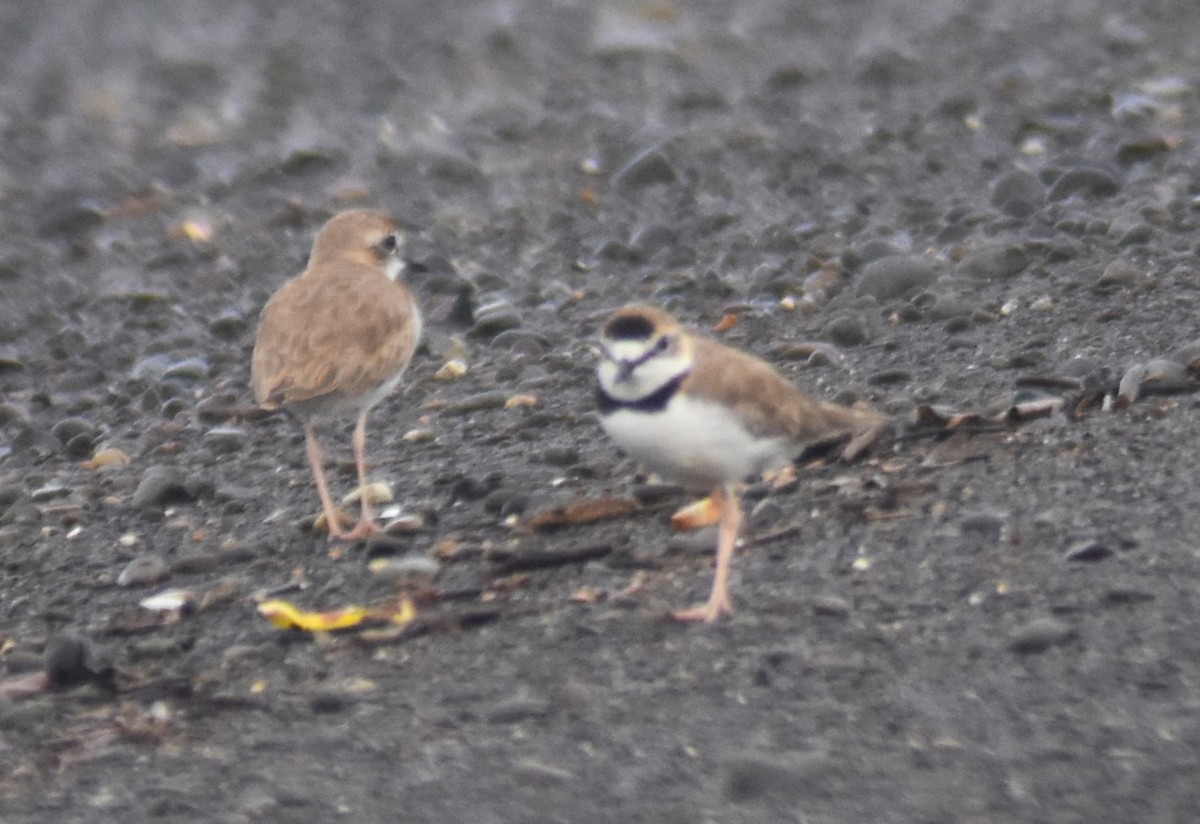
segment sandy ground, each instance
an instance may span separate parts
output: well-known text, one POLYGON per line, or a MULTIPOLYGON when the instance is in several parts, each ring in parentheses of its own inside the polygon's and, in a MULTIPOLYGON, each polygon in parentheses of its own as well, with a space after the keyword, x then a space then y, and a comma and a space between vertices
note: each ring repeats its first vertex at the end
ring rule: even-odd
MULTIPOLYGON (((150 821, 675 822, 1190 822, 1200 806, 1200 612, 1194 380, 1200 204, 1200 9, 1192 2, 582 2, 156 2, 7 0, 0 8, 0 810, 4 822, 150 821), (722 339, 766 357, 819 397, 867 401, 897 417, 899 435, 856 464, 809 467, 791 488, 751 487, 745 548, 734 561, 735 617, 712 627, 674 624, 667 612, 704 598, 711 573, 712 534, 672 536, 667 516, 688 498, 649 479, 605 442, 592 413, 592 340, 605 313, 631 300, 659 303, 702 331, 736 315, 722 339), (391 210, 407 225, 429 332, 402 390, 371 417, 372 476, 391 483, 408 532, 338 552, 307 528, 317 507, 296 422, 252 413, 247 374, 257 314, 270 292, 302 268, 314 232, 333 211, 361 204, 391 210), (417 601, 413 625, 316 634, 276 629, 255 608, 267 596, 314 610, 395 604, 405 594, 417 601), (538 531, 530 523, 555 507, 596 499, 641 507, 618 517, 538 531), (191 607, 162 613, 140 605, 162 591, 184 591, 191 607), (468 369, 452 381, 434 377, 454 357, 468 369)), ((326 431, 338 490, 350 489, 348 431, 326 431)))

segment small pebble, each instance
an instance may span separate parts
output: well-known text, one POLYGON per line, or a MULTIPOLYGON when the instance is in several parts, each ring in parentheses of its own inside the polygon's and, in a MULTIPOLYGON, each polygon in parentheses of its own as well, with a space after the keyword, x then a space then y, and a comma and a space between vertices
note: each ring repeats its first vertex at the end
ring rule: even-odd
POLYGON ((640 503, 646 506, 651 506, 666 500, 680 497, 684 491, 684 486, 673 483, 644 483, 635 485, 630 491, 631 495, 640 503))
MULTIPOLYGON (((93 442, 101 436, 95 424, 83 418, 71 417, 61 420, 52 427, 51 432, 62 444, 67 445, 78 438, 82 438, 89 442, 93 442)), ((89 449, 87 454, 91 454, 89 449)))
POLYGON ((552 343, 544 336, 535 332, 518 329, 510 329, 497 334, 491 342, 492 350, 507 351, 536 358, 552 347, 552 343))
POLYGON ((233 340, 242 334, 249 325, 246 316, 241 311, 234 309, 227 309, 216 316, 209 324, 209 331, 217 337, 227 340, 233 340))
POLYGON ((401 557, 378 557, 368 563, 368 567, 371 573, 382 578, 393 580, 412 578, 423 579, 435 579, 442 567, 437 560, 425 555, 408 555, 401 557))
POLYGON ((1124 260, 1118 259, 1110 262, 1095 283, 1095 291, 1106 291, 1117 288, 1135 285, 1141 277, 1142 273, 1139 268, 1124 260))
POLYGON ((710 554, 715 550, 717 538, 717 530, 715 526, 702 527, 704 528, 674 534, 667 540, 666 549, 667 554, 696 555, 710 554))
POLYGON ((524 692, 501 701, 492 706, 486 713, 486 718, 490 723, 499 724, 512 724, 531 719, 545 716, 551 711, 551 704, 548 699, 528 692, 524 692))
MULTIPOLYGON (((27 424, 29 420, 28 412, 20 406, 9 401, 0 402, 0 427, 12 423, 18 423, 27 424)), ((1 367, 0 371, 4 371, 1 367)))
POLYGON ((1111 222, 1107 230, 1109 236, 1116 239, 1118 244, 1121 248, 1137 245, 1143 245, 1152 239, 1154 231, 1152 227, 1139 217, 1130 215, 1118 217, 1111 222))
POLYGON ((156 466, 147 469, 132 496, 131 502, 133 506, 140 508, 158 507, 177 501, 190 499, 183 474, 172 467, 156 466))
POLYGON ((849 616, 852 611, 852 606, 850 602, 838 595, 828 594, 815 596, 812 601, 813 613, 820 616, 843 618, 849 616))
POLYGON ((842 265, 846 270, 854 271, 876 260, 890 256, 901 256, 904 250, 892 243, 882 239, 874 238, 852 247, 844 252, 841 258, 842 265))
MULTIPOLYGON (((1153 384, 1164 387, 1171 388, 1178 386, 1190 385, 1187 368, 1176 360, 1165 358, 1153 358, 1145 364, 1145 384, 1153 384)), ((1150 387, 1144 386, 1143 388, 1148 392, 1150 387)))
POLYGON ((319 714, 331 714, 343 711, 355 703, 356 697, 334 688, 321 688, 310 697, 310 707, 313 712, 319 714))
POLYGON ((1074 543, 1064 554, 1064 561, 1085 561, 1089 562, 1102 560, 1113 555, 1113 550, 1103 542, 1093 539, 1089 539, 1074 543))
POLYGON ((1024 655, 1041 653, 1055 645, 1061 644, 1075 637, 1076 633, 1070 626, 1052 617, 1040 617, 1032 620, 1013 631, 1010 636, 1009 649, 1018 654, 1024 655))
POLYGON ((600 241, 591 254, 594 259, 619 263, 628 263, 637 261, 638 256, 630 246, 622 240, 611 238, 607 238, 600 241))
POLYGON ((863 344, 867 339, 867 333, 860 319, 852 315, 840 315, 827 322, 820 332, 823 338, 842 348, 849 348, 863 344))
POLYGON ((244 451, 248 442, 248 434, 244 427, 228 425, 214 427, 207 431, 203 437, 203 443, 214 452, 218 454, 230 454, 244 451))
POLYGON ((652 185, 674 183, 678 178, 678 174, 666 158, 657 147, 651 147, 636 155, 613 175, 613 184, 619 188, 641 188, 652 185))
POLYGON ((96 451, 92 458, 83 465, 90 469, 98 469, 110 466, 123 466, 128 465, 131 461, 130 456, 122 450, 110 447, 96 451))
POLYGON ((203 551, 197 551, 186 554, 174 559, 170 566, 170 573, 175 574, 194 574, 211 572, 219 566, 220 558, 212 553, 203 551))
POLYGON ((854 292, 858 295, 871 295, 881 302, 897 299, 916 292, 930 285, 937 277, 932 262, 923 257, 914 255, 888 255, 874 260, 866 265, 858 277, 854 292))
POLYGON ((169 570, 161 558, 152 555, 138 557, 129 562, 116 579, 119 586, 128 587, 134 587, 145 586, 161 582, 169 576, 169 570))
POLYGON ((135 363, 130 372, 130 377, 137 379, 160 379, 174 362, 167 354, 152 354, 141 359, 135 363))
POLYGON ((793 755, 785 759, 774 755, 746 754, 728 760, 723 766, 722 792, 726 799, 735 803, 743 803, 767 800, 788 801, 821 796, 827 794, 826 781, 840 769, 835 761, 823 752, 806 752, 793 755))
POLYGON ((80 683, 89 679, 93 674, 90 665, 91 652, 87 642, 75 636, 57 636, 48 643, 45 652, 45 669, 52 686, 65 687, 80 683))
POLYGON ((890 369, 873 373, 867 377, 867 384, 874 386, 895 386, 910 383, 913 379, 913 374, 907 370, 899 369, 890 369))
POLYGON ((466 414, 478 411, 493 409, 503 409, 507 402, 509 395, 501 390, 492 390, 471 395, 449 404, 444 408, 447 413, 466 414))
POLYGON ((657 223, 647 225, 636 230, 630 238, 629 246, 636 255, 642 258, 648 257, 660 250, 673 247, 679 243, 679 236, 676 230, 666 225, 657 223))
POLYGON ((498 487, 502 480, 501 478, 488 475, 481 479, 472 477, 463 477, 454 482, 450 490, 450 501, 464 500, 469 501, 482 499, 498 487))
POLYGON ((538 456, 542 462, 552 466, 563 467, 572 466, 578 463, 581 458, 579 449, 574 446, 548 446, 540 451, 538 456))
POLYGON ((1017 274, 1027 267, 1029 262, 1028 254, 1019 246, 1003 244, 988 244, 970 253, 959 263, 958 270, 963 274, 973 278, 984 280, 992 280, 1010 277, 1017 274))
POLYGON ((40 208, 41 219, 38 228, 38 234, 43 237, 61 236, 67 238, 74 238, 102 225, 105 219, 104 213, 100 206, 89 200, 81 200, 75 192, 56 194, 49 203, 43 203, 40 208))
POLYGON ((434 380, 444 382, 456 379, 466 374, 468 370, 468 366, 464 360, 457 358, 453 358, 444 363, 434 374, 434 380))
POLYGON ((1076 195, 1091 198, 1103 198, 1115 195, 1119 189, 1119 183, 1115 176, 1106 170, 1098 168, 1077 168, 1064 173, 1052 184, 1047 195, 1049 201, 1060 201, 1076 195))
POLYGON ((169 364, 161 376, 163 380, 175 380, 189 382, 197 382, 205 380, 209 377, 211 367, 208 361, 202 358, 189 358, 169 364))
POLYGON ((1194 372, 1200 370, 1200 340, 1195 340, 1181 346, 1172 352, 1170 356, 1172 360, 1174 360, 1194 372))
POLYGON ((1028 217, 1038 210, 1045 200, 1045 188, 1036 175, 1024 170, 1015 170, 1002 175, 993 182, 991 192, 991 203, 1007 215, 1020 218, 1028 217))
POLYGON ((521 318, 512 304, 505 300, 500 300, 479 307, 474 314, 474 324, 468 334, 473 337, 492 338, 503 332, 511 330, 521 326, 522 322, 521 318))
POLYGON ((936 321, 941 321, 960 318, 968 318, 976 307, 969 301, 959 296, 943 294, 938 294, 927 310, 929 318, 936 321))
POLYGON ((30 493, 30 500, 36 503, 43 503, 51 500, 69 495, 71 490, 69 486, 62 482, 56 480, 39 487, 30 493))
POLYGON ((575 775, 561 766, 545 763, 528 757, 524 757, 517 760, 513 765, 514 780, 520 784, 532 786, 548 786, 562 784, 576 779, 575 775))
POLYGON ((1138 587, 1130 586, 1118 586, 1107 589, 1101 597, 1101 602, 1108 606, 1120 606, 1153 601, 1156 597, 1154 593, 1138 587))
POLYGON ((964 536, 973 536, 987 540, 994 541, 1000 538, 1007 519, 1006 513, 988 510, 981 510, 965 513, 959 521, 959 529, 964 536))
POLYGON ((528 494, 522 491, 510 488, 500 488, 487 495, 484 499, 484 507, 487 512, 506 518, 512 515, 520 515, 527 511, 530 499, 528 494))
POLYGON ((1118 388, 1118 405, 1123 406, 1128 406, 1138 400, 1142 393, 1142 387, 1147 375, 1147 367, 1143 364, 1135 364, 1127 369, 1120 380, 1118 388))

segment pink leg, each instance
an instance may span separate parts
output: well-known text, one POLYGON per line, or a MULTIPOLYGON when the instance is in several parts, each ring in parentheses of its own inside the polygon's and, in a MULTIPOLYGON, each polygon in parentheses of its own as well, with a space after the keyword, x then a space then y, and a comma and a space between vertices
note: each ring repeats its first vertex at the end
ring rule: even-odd
POLYGON ((720 510, 718 526, 718 543, 714 581, 708 601, 702 606, 672 613, 675 620, 715 622, 721 614, 732 615, 732 607, 728 592, 728 581, 731 562, 743 517, 737 489, 727 488, 716 491, 713 496, 720 510))
POLYGON ((355 540, 378 534, 381 530, 372 517, 366 489, 366 459, 365 455, 366 435, 366 421, 368 410, 364 410, 359 416, 352 437, 352 443, 356 466, 359 488, 361 511, 359 522, 352 530, 341 537, 347 540, 355 540))
POLYGON ((340 513, 334 505, 326 481, 323 466, 323 455, 313 424, 305 424, 306 449, 308 458, 322 506, 331 540, 343 539, 347 535, 343 531, 340 524, 340 513))

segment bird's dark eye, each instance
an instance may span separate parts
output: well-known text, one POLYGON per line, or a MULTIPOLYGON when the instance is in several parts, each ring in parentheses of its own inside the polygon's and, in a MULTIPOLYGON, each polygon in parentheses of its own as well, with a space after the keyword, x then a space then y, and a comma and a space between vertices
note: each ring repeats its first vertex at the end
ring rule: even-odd
POLYGON ((664 352, 668 350, 671 344, 668 337, 665 336, 658 339, 655 349, 659 352, 664 352))
POLYGON ((398 246, 398 238, 396 234, 393 233, 386 236, 381 242, 381 248, 387 252, 392 252, 396 250, 398 246))

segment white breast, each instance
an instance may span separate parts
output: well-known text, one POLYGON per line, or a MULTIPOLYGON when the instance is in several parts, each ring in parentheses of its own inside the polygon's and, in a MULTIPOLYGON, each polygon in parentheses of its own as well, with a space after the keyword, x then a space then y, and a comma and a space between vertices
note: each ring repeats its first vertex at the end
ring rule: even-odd
POLYGON ((788 440, 781 438, 757 438, 750 434, 733 413, 720 404, 676 393, 664 409, 656 412, 644 412, 621 409, 600 417, 605 431, 626 453, 653 471, 685 485, 708 488, 736 482, 782 465, 791 457, 788 440))

